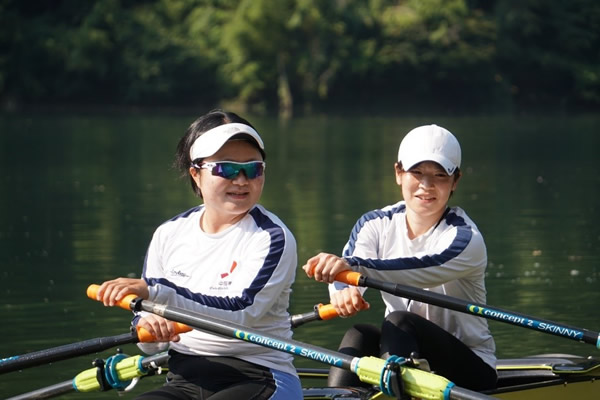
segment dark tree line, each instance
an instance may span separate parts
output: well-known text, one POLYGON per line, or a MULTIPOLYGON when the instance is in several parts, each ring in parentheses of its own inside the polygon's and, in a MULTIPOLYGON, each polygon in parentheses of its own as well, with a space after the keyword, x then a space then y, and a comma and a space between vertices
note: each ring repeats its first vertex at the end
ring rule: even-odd
POLYGON ((600 3, 595 0, 544 1, 540 0, 328 0, 101 0, 93 1, 59 0, 35 1, 1 0, 0 5, 0 98, 4 109, 32 105, 143 106, 181 107, 224 103, 257 111, 278 110, 284 114, 328 108, 387 108, 406 113, 420 109, 494 111, 545 110, 575 111, 597 109, 600 104, 600 3))

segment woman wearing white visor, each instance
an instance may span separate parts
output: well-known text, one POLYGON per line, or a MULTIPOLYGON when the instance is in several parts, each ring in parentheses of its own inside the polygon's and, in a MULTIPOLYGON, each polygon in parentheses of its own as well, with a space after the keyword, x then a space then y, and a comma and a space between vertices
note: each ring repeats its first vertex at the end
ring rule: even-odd
MULTIPOLYGON (((461 148, 455 136, 447 130, 434 124, 415 128, 405 136, 400 145, 397 161, 394 166, 396 183, 401 189, 403 201, 364 214, 357 222, 344 249, 343 257, 322 253, 308 260, 303 267, 308 276, 329 283, 331 302, 341 316, 350 316, 370 306, 362 298, 363 291, 334 281, 334 277, 343 270, 355 270, 368 277, 422 288, 430 291, 485 304, 486 292, 484 280, 487 258, 485 243, 476 225, 460 207, 448 207, 448 202, 460 179, 461 148)), ((384 320, 380 328, 365 324, 356 325, 346 333, 340 345, 340 351, 356 356, 374 355, 384 357, 393 355, 408 358, 414 353, 428 361, 432 370, 460 386, 475 390, 491 389, 496 385, 495 345, 485 319, 381 292, 386 307, 384 320)), ((328 383, 333 386, 360 385, 354 376, 342 370, 332 367, 328 383)))
MULTIPOLYGON (((148 249, 141 279, 120 278, 102 283, 97 296, 106 305, 113 305, 128 293, 134 293, 145 299, 194 311, 286 338, 292 337, 288 312, 289 298, 297 264, 296 242, 292 234, 279 218, 258 204, 265 180, 265 154, 263 140, 248 121, 231 112, 215 110, 194 121, 181 139, 177 147, 176 165, 187 175, 196 194, 203 199, 203 204, 174 217, 157 228, 148 249)), ((226 338, 196 330, 178 335, 174 334, 173 323, 152 314, 140 313, 133 321, 155 335, 163 343, 139 344, 140 348, 149 354, 169 348, 169 371, 165 385, 138 397, 144 399, 302 399, 302 390, 290 355, 247 342, 226 338)))

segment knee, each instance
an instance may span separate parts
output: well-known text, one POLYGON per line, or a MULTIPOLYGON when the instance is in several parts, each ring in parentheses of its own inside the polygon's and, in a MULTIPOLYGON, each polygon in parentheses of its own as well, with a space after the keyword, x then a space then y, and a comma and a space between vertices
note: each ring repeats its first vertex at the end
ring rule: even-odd
POLYGON ((399 326, 406 323, 410 323, 414 318, 416 314, 406 311, 395 311, 385 316, 384 322, 390 323, 396 326, 399 326))
POLYGON ((365 324, 356 324, 346 331, 344 338, 353 338, 357 339, 359 338, 363 340, 368 339, 379 336, 379 329, 373 325, 365 324))
POLYGON ((374 326, 365 324, 357 324, 347 330, 340 344, 339 349, 341 352, 355 356, 371 355, 377 353, 380 336, 380 332, 378 328, 374 326))
POLYGON ((423 323, 427 321, 420 316, 411 312, 403 311, 396 311, 387 315, 382 323, 381 328, 382 332, 394 331, 396 332, 399 330, 403 332, 414 334, 423 329, 423 323))

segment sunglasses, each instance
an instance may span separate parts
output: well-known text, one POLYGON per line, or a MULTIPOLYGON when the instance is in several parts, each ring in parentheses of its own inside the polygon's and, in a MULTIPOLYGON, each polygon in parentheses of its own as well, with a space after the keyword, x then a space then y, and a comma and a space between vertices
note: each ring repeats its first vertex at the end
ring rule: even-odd
POLYGON ((266 164, 262 161, 254 161, 242 163, 226 161, 219 161, 217 162, 208 162, 199 164, 195 162, 193 164, 194 168, 207 169, 211 171, 212 175, 221 177, 227 179, 233 179, 238 176, 242 170, 248 179, 254 179, 263 175, 266 164))

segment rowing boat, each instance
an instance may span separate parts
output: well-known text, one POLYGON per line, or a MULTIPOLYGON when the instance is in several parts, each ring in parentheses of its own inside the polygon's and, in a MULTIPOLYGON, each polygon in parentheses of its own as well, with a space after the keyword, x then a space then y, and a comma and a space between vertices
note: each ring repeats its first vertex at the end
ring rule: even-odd
MULTIPOLYGON (((495 390, 482 392, 495 398, 509 400, 538 400, 571 399, 590 400, 600 398, 600 382, 595 381, 600 378, 600 359, 596 358, 562 354, 549 354, 510 359, 500 359, 497 364, 498 376, 498 384, 495 390)), ((308 400, 329 399, 353 399, 358 400, 385 399, 376 387, 321 387, 317 385, 310 387, 303 387, 304 399, 308 400)), ((303 381, 327 378, 327 370, 319 369, 305 369, 298 369, 299 374, 303 381)))
MULTIPOLYGON (((562 354, 547 354, 511 359, 499 359, 497 365, 499 378, 497 389, 481 393, 495 398, 507 400, 543 400, 573 399, 590 400, 600 398, 600 382, 595 382, 600 376, 600 359, 562 354)), ((298 368, 298 373, 303 384, 303 399, 308 400, 379 400, 392 398, 383 394, 376 385, 366 385, 362 387, 332 387, 322 386, 328 375, 328 369, 318 368, 298 368)), ((158 375, 166 371, 168 356, 165 352, 157 355, 146 357, 121 355, 118 360, 118 375, 124 379, 122 382, 114 382, 116 390, 132 389, 137 381, 131 382, 137 377, 144 377, 158 375)), ((75 390, 86 392, 110 389, 98 387, 96 370, 92 368, 81 373, 74 379, 46 388, 12 397, 8 400, 46 399, 75 390)), ((86 399, 83 392, 82 399, 86 399)))
POLYGON ((543 399, 595 399, 600 398, 600 382, 594 382, 600 375, 600 360, 596 358, 587 358, 568 355, 540 355, 534 357, 500 360, 498 364, 499 382, 498 389, 493 392, 493 396, 498 398, 515 400, 526 399, 530 400, 543 399))
MULTIPOLYGON (((457 386, 426 368, 425 360, 407 360, 396 357, 385 360, 374 357, 353 357, 296 341, 272 336, 229 322, 202 315, 191 311, 158 304, 129 295, 117 304, 120 308, 151 312, 177 322, 182 332, 195 328, 226 337, 232 337, 307 358, 351 371, 356 374, 364 386, 358 387, 327 387, 322 384, 328 375, 328 369, 299 369, 298 373, 302 379, 304 399, 350 399, 363 400, 394 398, 402 398, 466 400, 485 400, 494 398, 510 400, 565 399, 600 399, 600 383, 595 382, 600 375, 600 358, 560 354, 538 355, 515 359, 500 359, 497 364, 499 378, 497 388, 491 391, 477 392, 457 386)), ((118 354, 79 374, 73 379, 50 387, 16 397, 10 399, 17 400, 49 398, 73 390, 84 392, 113 389, 122 390, 133 387, 139 378, 152 374, 158 374, 167 363, 169 357, 165 354, 147 357, 118 354)), ((127 335, 93 339, 83 342, 0 360, 0 373, 35 364, 41 361, 48 362, 64 359, 70 354, 78 354, 118 343, 134 343, 152 338, 143 339, 139 331, 127 335)), ((325 312, 327 306, 318 305, 313 312, 294 316, 291 320, 293 327, 317 319, 330 319, 335 313, 325 312)), ((600 349, 600 333, 573 327, 566 327, 572 332, 576 332, 580 342, 594 344, 600 349)), ((447 302, 447 307, 470 313, 470 307, 462 307, 458 300, 446 296, 429 300, 433 302, 447 302)), ((532 322, 531 327, 541 322, 559 327, 555 322, 536 319, 520 314, 532 322)), ((95 299, 96 284, 88 287, 88 296, 95 299)), ((360 278, 360 284, 383 285, 360 278)), ((409 290, 397 285, 386 290, 409 290)), ((411 288, 411 296, 423 296, 411 288)), ((457 368, 461 367, 458 359, 457 368)))

